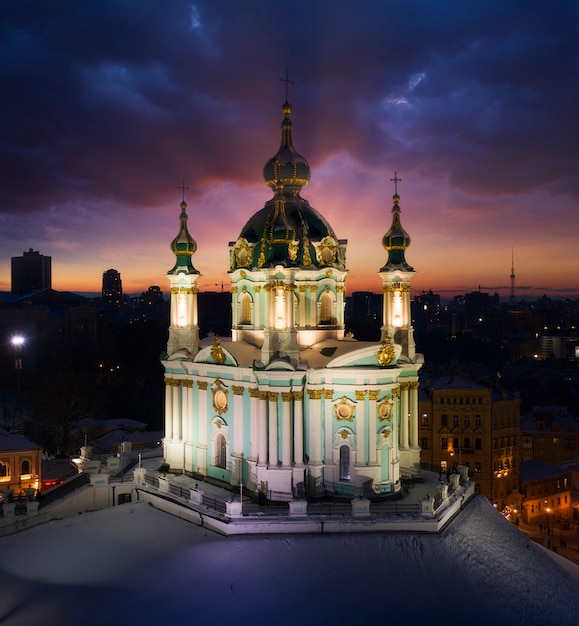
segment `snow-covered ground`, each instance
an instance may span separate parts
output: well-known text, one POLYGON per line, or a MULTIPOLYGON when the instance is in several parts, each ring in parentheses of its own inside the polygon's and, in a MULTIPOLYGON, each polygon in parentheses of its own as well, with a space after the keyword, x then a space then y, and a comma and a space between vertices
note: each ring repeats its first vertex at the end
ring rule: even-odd
POLYGON ((475 497, 442 534, 362 534, 240 537, 226 538, 161 512, 144 503, 134 503, 50 523, 0 539, 0 625, 4 626, 151 625, 221 625, 225 624, 316 625, 432 624, 577 626, 579 622, 579 567, 544 551, 504 519, 481 497, 475 497))

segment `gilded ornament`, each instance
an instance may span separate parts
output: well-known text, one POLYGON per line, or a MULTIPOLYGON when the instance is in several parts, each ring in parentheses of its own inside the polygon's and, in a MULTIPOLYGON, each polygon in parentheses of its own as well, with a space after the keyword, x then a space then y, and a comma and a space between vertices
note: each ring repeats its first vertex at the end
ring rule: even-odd
POLYGON ((277 392, 273 392, 269 391, 271 392, 267 392, 269 401, 272 402, 277 402, 278 397, 279 393, 277 392))
POLYGON ((284 402, 288 402, 292 401, 293 397, 293 396, 292 392, 282 392, 282 401, 284 402))
POLYGON ((251 398, 259 398, 260 391, 256 388, 249 388, 248 390, 251 398))
POLYGON ((362 401, 365 399, 367 392, 367 390, 356 390, 355 393, 356 400, 361 401, 362 401))
POLYGON ((332 400, 333 398, 333 396, 334 390, 328 389, 324 389, 323 392, 326 399, 332 400))
POLYGON ((215 337, 213 345, 211 349, 211 356, 213 360, 216 364, 223 364, 226 360, 226 356, 224 351, 220 344, 220 341, 218 337, 215 337))
POLYGON ((288 254, 291 261, 296 261, 299 247, 299 241, 295 240, 288 244, 288 254))
POLYGON ((197 381, 197 385, 200 390, 207 390, 208 385, 207 381, 197 381))
POLYGON ((246 389, 242 386, 237 386, 233 385, 232 388, 233 394, 237 396, 242 396, 244 393, 244 389, 246 389))
POLYGON ((308 389, 307 391, 308 395, 311 400, 320 400, 322 396, 323 392, 323 390, 313 389, 308 389))
POLYGON ((294 391, 293 394, 294 400, 298 401, 302 401, 303 399, 303 391, 294 391))
POLYGON ((347 439, 349 435, 347 431, 342 431, 341 430, 340 435, 342 439, 347 439))
POLYGON ((312 262, 309 247, 309 240, 306 238, 304 238, 303 243, 303 264, 304 266, 308 266, 312 265, 312 262))
POLYGON ((345 396, 343 396, 339 401, 334 404, 334 411, 336 420, 341 421, 353 421, 355 414, 355 405, 350 399, 345 396))
POLYGON ((391 364, 394 358, 395 354, 395 348, 390 337, 386 337, 377 355, 378 362, 381 367, 385 367, 391 364))
POLYGON ((393 401, 389 398, 384 398, 380 403, 377 408, 377 414, 380 421, 390 420, 392 417, 392 413, 393 401))
POLYGON ((369 390, 369 398, 371 401, 375 401, 377 400, 380 393, 380 390, 369 390))

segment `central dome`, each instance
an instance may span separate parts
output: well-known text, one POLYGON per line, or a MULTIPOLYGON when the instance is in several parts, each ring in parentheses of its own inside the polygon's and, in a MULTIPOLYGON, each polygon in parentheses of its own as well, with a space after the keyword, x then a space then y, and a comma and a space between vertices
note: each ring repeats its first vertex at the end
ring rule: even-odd
POLYGON ((286 102, 282 107, 284 118, 281 125, 282 137, 279 151, 264 165, 263 174, 265 183, 274 190, 274 195, 263 208, 252 216, 243 228, 237 241, 231 244, 231 271, 242 268, 255 269, 278 266, 310 268, 329 267, 345 268, 345 241, 338 241, 332 228, 322 215, 300 196, 300 189, 309 182, 311 171, 308 162, 294 149, 292 137, 291 105, 286 102))

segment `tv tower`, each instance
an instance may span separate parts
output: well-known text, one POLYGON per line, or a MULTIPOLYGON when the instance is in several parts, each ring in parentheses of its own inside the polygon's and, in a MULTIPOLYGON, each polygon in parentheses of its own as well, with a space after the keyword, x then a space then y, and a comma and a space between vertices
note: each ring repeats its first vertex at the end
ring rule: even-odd
POLYGON ((512 254, 512 261, 510 278, 511 282, 510 303, 511 307, 515 307, 515 281, 514 258, 514 249, 513 247, 512 254))

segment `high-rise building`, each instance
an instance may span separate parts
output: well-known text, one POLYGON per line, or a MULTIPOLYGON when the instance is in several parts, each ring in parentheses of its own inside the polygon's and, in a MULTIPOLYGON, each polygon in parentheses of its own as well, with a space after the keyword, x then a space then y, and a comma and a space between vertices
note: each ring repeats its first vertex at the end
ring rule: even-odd
POLYGON ((43 255, 36 251, 30 248, 28 252, 23 252, 23 257, 11 257, 11 279, 12 285, 11 290, 13 294, 18 295, 38 290, 51 289, 51 257, 43 255))
POLYGON ((120 273, 114 269, 109 269, 103 273, 102 286, 102 297, 105 304, 113 308, 120 309, 122 302, 122 282, 120 273))

